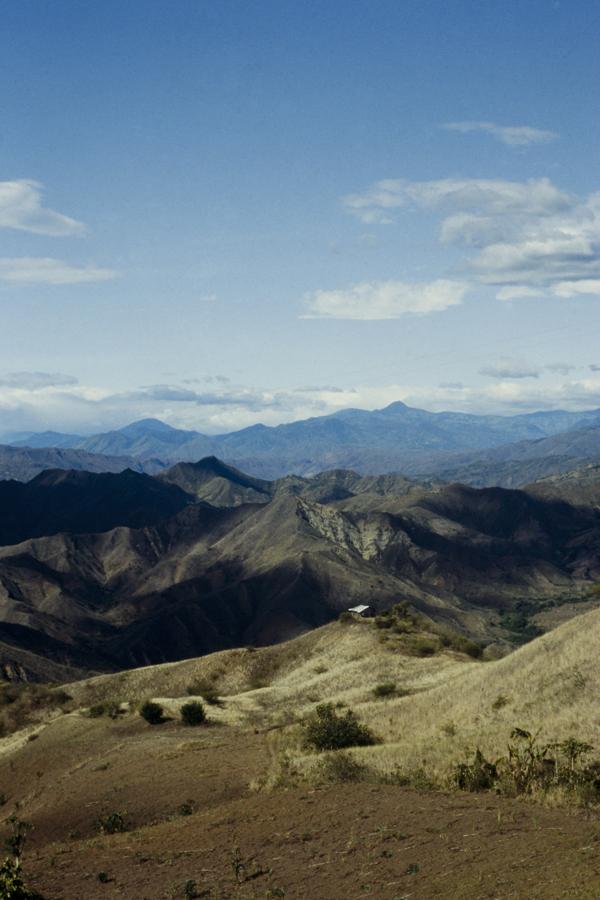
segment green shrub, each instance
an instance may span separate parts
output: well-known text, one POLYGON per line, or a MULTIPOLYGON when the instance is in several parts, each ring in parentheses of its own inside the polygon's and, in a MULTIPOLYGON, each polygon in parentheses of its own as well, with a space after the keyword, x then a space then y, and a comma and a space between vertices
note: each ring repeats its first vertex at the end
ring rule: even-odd
POLYGON ((113 812, 99 817, 96 821, 96 829, 102 834, 109 834, 124 833, 129 829, 126 821, 124 815, 118 812, 113 812))
POLYGON ((478 747, 471 761, 466 761, 458 764, 455 768, 453 775, 453 779, 456 786, 461 790, 476 792, 493 789, 498 777, 498 770, 496 764, 486 760, 478 747))
POLYGON ((196 807, 195 801, 190 800, 182 802, 177 809, 177 814, 181 816, 188 816, 192 815, 195 811, 196 807))
POLYGON ((394 696, 397 694, 397 687, 395 682, 384 682, 376 685, 373 690, 373 694, 375 698, 384 698, 394 696))
POLYGON ((510 698, 502 694, 498 694, 491 706, 493 711, 498 711, 510 703, 510 698))
POLYGON ((359 722, 354 712, 349 710, 344 714, 338 715, 333 704, 322 704, 316 707, 315 713, 308 718, 304 725, 303 743, 305 747, 319 751, 341 749, 353 746, 365 746, 375 744, 378 740, 370 729, 359 722))
POLYGON ((160 724, 164 722, 164 711, 161 705, 152 701, 146 701, 141 706, 139 712, 141 717, 147 722, 152 725, 160 724))
POLYGON ((8 735, 40 720, 43 716, 46 710, 59 709, 65 712, 73 708, 72 697, 63 690, 44 684, 8 682, 0 684, 0 736, 8 735))
POLYGON ((30 829, 31 825, 18 819, 15 814, 7 820, 11 827, 11 833, 5 842, 9 854, 0 865, 0 897, 4 900, 43 900, 42 896, 29 889, 24 882, 21 870, 22 855, 27 834, 30 829))
POLYGON ((353 614, 347 610, 345 610, 340 613, 338 617, 338 621, 343 624, 350 624, 354 622, 355 618, 353 614))
POLYGON ((320 760, 318 768, 318 773, 325 781, 334 783, 351 782, 359 781, 364 779, 368 771, 367 767, 359 763, 348 753, 342 750, 326 753, 320 760))
POLYGON ((198 701, 192 701, 182 705, 180 711, 181 719, 183 724, 189 726, 197 726, 203 724, 206 720, 206 713, 203 704, 198 701))
POLYGON ((439 636, 442 645, 457 652, 462 653, 476 659, 482 658, 483 648, 473 640, 462 634, 449 630, 442 626, 437 626, 435 630, 439 636))
POLYGON ((493 762, 486 759, 478 748, 471 761, 464 762, 455 767, 453 774, 454 783, 461 789, 473 791, 494 790, 511 796, 544 794, 553 788, 559 788, 581 802, 599 801, 600 795, 599 764, 585 761, 593 749, 590 744, 573 738, 561 741, 540 742, 537 736, 521 728, 513 728, 506 754, 493 762))
POLYGON ((92 705, 88 711, 88 716, 92 718, 101 717, 106 715, 113 719, 115 719, 124 714, 124 712, 119 701, 113 700, 109 700, 92 705))
POLYGON ((406 649, 413 655, 421 657, 431 656, 438 652, 440 648, 439 638, 415 634, 409 636, 405 645, 406 649))

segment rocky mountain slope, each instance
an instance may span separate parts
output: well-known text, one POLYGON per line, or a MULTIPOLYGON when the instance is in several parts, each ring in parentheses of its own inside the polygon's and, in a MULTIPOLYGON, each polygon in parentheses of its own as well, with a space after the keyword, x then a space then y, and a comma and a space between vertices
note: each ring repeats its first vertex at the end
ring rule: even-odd
POLYGON ((415 485, 398 478, 365 478, 349 472, 326 473, 314 479, 287 479, 267 486, 212 459, 191 469, 177 469, 172 478, 185 477, 188 488, 132 472, 101 476, 50 472, 28 485, 6 484, 3 529, 5 545, 0 550, 0 663, 19 666, 33 676, 45 677, 49 659, 56 679, 56 667, 109 670, 195 656, 221 648, 283 640, 329 621, 349 606, 364 602, 379 610, 405 600, 433 619, 450 624, 482 642, 500 646, 520 637, 508 616, 526 599, 532 608, 583 596, 600 578, 600 517, 599 510, 521 491, 471 488, 459 485, 415 485), (234 505, 218 507, 196 499, 201 485, 205 493, 234 505), (260 503, 240 502, 246 489, 259 495, 260 503))

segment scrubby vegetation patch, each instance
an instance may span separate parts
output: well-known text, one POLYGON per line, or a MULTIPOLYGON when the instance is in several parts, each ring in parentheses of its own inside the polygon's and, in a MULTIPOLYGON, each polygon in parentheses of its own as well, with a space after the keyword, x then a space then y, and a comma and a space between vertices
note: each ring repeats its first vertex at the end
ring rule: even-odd
POLYGON ((44 900, 39 894, 28 888, 24 881, 22 873, 22 855, 27 834, 31 828, 31 824, 18 819, 16 814, 7 819, 12 831, 4 843, 8 854, 0 865, 0 897, 4 900, 44 900))
POLYGON ((303 744, 305 748, 318 751, 343 749, 348 747, 373 745, 379 742, 370 728, 359 722, 353 710, 348 710, 344 713, 338 714, 333 704, 322 704, 316 707, 315 713, 305 721, 303 731, 303 744))
POLYGON ((191 701, 181 706, 180 712, 181 718, 183 724, 189 726, 198 726, 202 724, 206 721, 206 712, 202 703, 198 701, 191 701))
POLYGON ((7 682, 0 684, 0 737, 13 733, 30 724, 40 721, 51 711, 58 710, 66 712, 72 708, 72 697, 62 689, 45 684, 7 682))
POLYGON ((598 802, 600 798, 600 763, 590 761, 589 756, 593 750, 592 744, 571 737, 561 741, 540 741, 538 736, 520 728, 514 728, 511 734, 506 753, 494 761, 486 758, 478 747, 471 758, 460 763, 453 770, 453 781, 459 789, 471 791, 493 790, 511 796, 527 795, 540 796, 556 790, 583 803, 598 802))
POLYGON ((381 641, 391 649, 400 650, 411 655, 424 657, 433 655, 445 649, 461 653, 476 659, 482 657, 483 648, 465 635, 459 633, 443 625, 437 624, 409 608, 408 604, 400 603, 376 616, 373 621, 375 627, 381 631, 381 641))
POLYGON ((163 707, 158 703, 151 701, 145 701, 140 707, 139 712, 141 717, 147 722, 152 725, 157 725, 163 723, 165 720, 163 707))

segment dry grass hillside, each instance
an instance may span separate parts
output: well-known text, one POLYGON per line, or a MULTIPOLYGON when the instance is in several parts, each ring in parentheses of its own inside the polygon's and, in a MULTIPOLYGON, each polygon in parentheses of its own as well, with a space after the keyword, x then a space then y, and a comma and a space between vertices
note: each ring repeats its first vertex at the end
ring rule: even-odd
POLYGON ((9 697, 3 707, 6 733, 0 740, 0 790, 4 820, 13 812, 34 824, 23 863, 27 880, 48 900, 118 897, 301 898, 336 900, 369 896, 393 900, 398 897, 514 898, 597 897, 600 875, 586 849, 600 839, 600 820, 593 804, 583 817, 576 809, 552 809, 486 793, 471 795, 448 790, 448 772, 476 745, 492 757, 501 754, 515 725, 553 739, 574 737, 600 747, 600 722, 596 713, 600 676, 597 648, 600 631, 600 610, 592 610, 497 661, 474 660, 470 644, 403 610, 390 628, 367 619, 333 623, 275 647, 236 650, 74 682, 57 691, 8 687, 20 705, 11 718, 9 697), (383 742, 333 753, 308 752, 303 746, 304 724, 322 703, 332 703, 340 716, 350 708, 383 742), (209 723, 192 729, 178 717, 183 703, 204 698, 209 723), (167 720, 153 727, 137 715, 140 702, 149 698, 162 705, 167 720))
POLYGON ((296 727, 322 702, 352 709, 383 741, 378 745, 350 751, 367 768, 366 778, 406 776, 424 772, 433 783, 444 785, 456 764, 477 747, 493 759, 503 753, 515 726, 539 734, 539 740, 562 740, 573 737, 590 743, 600 751, 600 720, 594 712, 600 690, 600 661, 596 652, 600 636, 600 610, 593 610, 570 621, 499 660, 483 662, 451 649, 435 648, 435 640, 420 633, 416 641, 406 643, 365 619, 348 624, 334 623, 289 642, 268 648, 227 651, 198 659, 95 678, 68 686, 77 705, 112 700, 136 703, 151 695, 175 716, 190 685, 209 684, 224 701, 210 712, 217 722, 270 729, 274 735, 270 749, 273 771, 269 774, 277 778, 282 758, 293 763, 303 778, 317 759, 300 748, 296 727), (375 696, 380 685, 389 686, 379 699, 375 696))
POLYGON ((504 752, 512 729, 518 727, 539 734, 539 740, 560 741, 571 737, 591 743, 600 754, 600 719, 597 713, 597 699, 600 694, 600 610, 596 609, 575 618, 499 660, 450 668, 429 690, 374 703, 369 697, 353 705, 360 716, 384 741, 382 745, 351 751, 363 762, 380 772, 424 770, 435 781, 442 783, 454 764, 477 747, 493 758, 504 752))

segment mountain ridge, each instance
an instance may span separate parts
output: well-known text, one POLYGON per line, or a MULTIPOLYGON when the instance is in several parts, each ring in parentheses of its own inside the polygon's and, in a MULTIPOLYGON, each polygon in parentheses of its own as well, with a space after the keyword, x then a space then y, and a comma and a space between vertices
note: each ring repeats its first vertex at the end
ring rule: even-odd
POLYGON ((373 477, 338 470, 308 479, 290 477, 266 486, 211 457, 189 468, 200 477, 186 493, 175 481, 182 469, 175 466, 174 481, 132 472, 109 475, 48 471, 30 483, 6 482, 0 488, 8 496, 2 501, 4 541, 19 509, 31 509, 31 516, 0 550, 0 663, 6 671, 24 669, 36 678, 56 666, 107 671, 201 655, 217 649, 281 641, 328 622, 349 606, 365 602, 379 611, 405 600, 426 616, 498 648, 513 640, 504 619, 525 599, 532 610, 550 603, 581 600, 600 578, 600 508, 567 502, 564 498, 501 488, 478 489, 458 484, 414 484, 399 476, 373 477), (223 505, 205 502, 208 495, 223 505))

